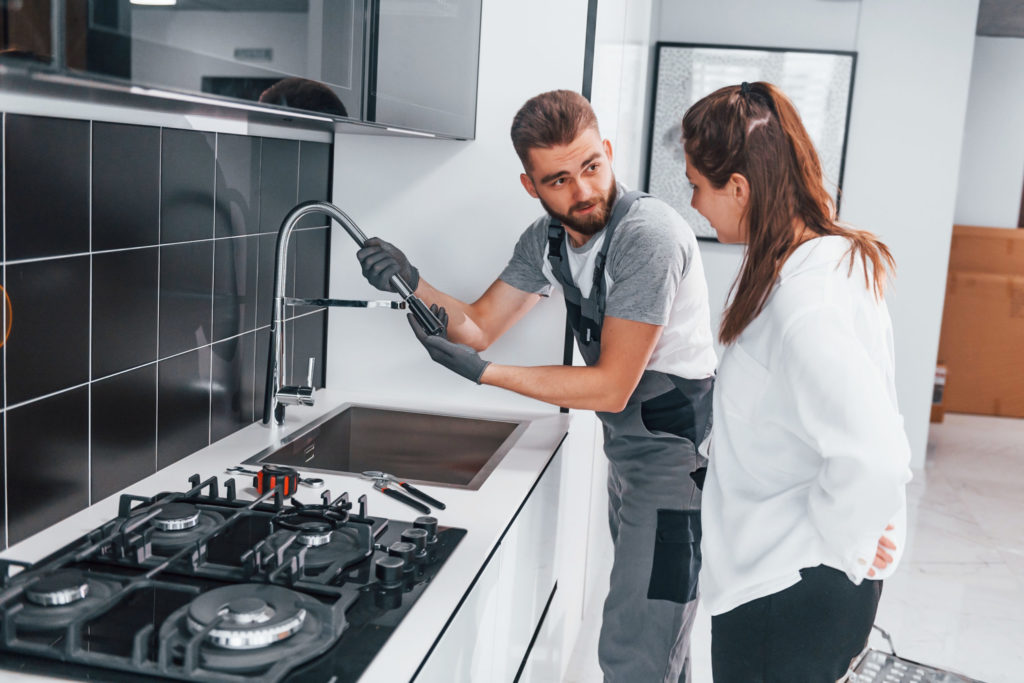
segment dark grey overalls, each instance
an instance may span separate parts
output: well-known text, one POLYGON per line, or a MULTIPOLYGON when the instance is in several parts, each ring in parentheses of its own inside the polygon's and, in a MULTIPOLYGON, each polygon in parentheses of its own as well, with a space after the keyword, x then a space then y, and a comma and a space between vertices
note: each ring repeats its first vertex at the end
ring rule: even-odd
MULTIPOLYGON (((599 659, 606 681, 614 683, 676 682, 689 680, 689 634, 696 611, 697 577, 700 565, 700 492, 689 475, 702 465, 695 448, 710 432, 713 378, 693 380, 646 370, 624 409, 618 413, 597 412, 603 428, 608 467, 609 522, 614 546, 614 557, 599 643, 599 659)), ((605 239, 596 258, 593 288, 586 299, 573 281, 568 262, 564 227, 554 218, 549 225, 549 260, 555 277, 564 290, 569 323, 587 366, 597 364, 606 299, 605 265, 614 230, 634 202, 648 195, 633 191, 620 196, 604 229, 605 239)))

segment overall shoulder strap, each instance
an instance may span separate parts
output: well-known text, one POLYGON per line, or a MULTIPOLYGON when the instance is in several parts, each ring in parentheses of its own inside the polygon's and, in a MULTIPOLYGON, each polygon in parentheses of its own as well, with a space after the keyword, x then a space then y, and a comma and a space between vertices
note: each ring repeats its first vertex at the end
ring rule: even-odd
MULTIPOLYGON (((632 190, 625 193, 615 204, 610 217, 603 231, 605 236, 601 248, 596 256, 593 287, 591 297, 600 292, 603 299, 603 276, 608 252, 615 229, 632 206, 638 199, 651 196, 643 191, 632 190)), ((572 282, 565 256, 565 228, 559 220, 551 217, 548 227, 548 245, 547 256, 554 275, 564 287, 575 287, 572 282)), ((603 300, 597 306, 603 310, 603 300)))
MULTIPOLYGON (((609 220, 604 229, 605 235, 604 241, 596 257, 595 263, 593 287, 592 292, 600 291, 603 295, 604 272, 607 260, 607 254, 611 244, 613 234, 615 229, 636 201, 644 197, 650 197, 648 193, 636 190, 632 190, 625 193, 615 205, 609 220)), ((600 307, 603 312, 603 301, 600 301, 600 307)))
POLYGON ((566 289, 575 289, 569 269, 565 249, 565 228, 558 219, 551 217, 548 227, 548 244, 547 257, 556 280, 566 289))
MULTIPOLYGON (((652 196, 647 193, 635 189, 627 192, 616 202, 611 215, 604 229, 606 236, 601 252, 606 254, 610 239, 610 235, 621 220, 629 210, 634 202, 640 198, 652 196)), ((565 231, 564 227, 558 219, 551 217, 548 227, 548 258, 553 260, 562 258, 561 254, 565 231)))

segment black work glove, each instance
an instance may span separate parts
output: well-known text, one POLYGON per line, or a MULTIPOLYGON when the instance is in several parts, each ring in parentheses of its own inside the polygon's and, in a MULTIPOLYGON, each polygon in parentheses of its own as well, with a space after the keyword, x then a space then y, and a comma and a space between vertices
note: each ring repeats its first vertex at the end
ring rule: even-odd
POLYGON ((411 290, 415 291, 419 283, 419 272, 409 261, 402 251, 393 245, 375 236, 366 240, 363 247, 358 251, 356 256, 361 265, 362 273, 369 283, 381 291, 396 292, 390 282, 391 277, 397 274, 408 284, 411 290))
POLYGON ((430 309, 438 318, 444 328, 441 334, 431 336, 423 329, 416 318, 411 314, 407 314, 409 322, 417 339, 426 349, 432 360, 460 375, 479 384, 481 376, 490 362, 483 360, 474 349, 466 345, 455 343, 447 339, 447 331, 448 317, 444 308, 439 308, 435 305, 431 305, 430 309))

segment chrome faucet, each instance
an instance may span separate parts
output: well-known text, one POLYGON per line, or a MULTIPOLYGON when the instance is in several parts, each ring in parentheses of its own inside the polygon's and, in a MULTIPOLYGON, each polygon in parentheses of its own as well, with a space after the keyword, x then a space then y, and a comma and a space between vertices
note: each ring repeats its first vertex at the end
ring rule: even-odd
POLYGON ((283 424, 285 407, 289 405, 313 405, 313 361, 311 357, 306 385, 286 385, 285 380, 285 337, 284 332, 285 306, 303 305, 307 306, 386 307, 397 309, 409 309, 428 333, 434 335, 443 332, 442 325, 430 310, 413 292, 405 281, 397 273, 389 281, 403 301, 361 301, 318 298, 304 299, 285 296, 286 266, 289 240, 296 225, 305 215, 323 213, 340 224, 361 249, 368 238, 350 217, 333 204, 321 201, 308 201, 293 208, 284 218, 277 238, 273 286, 274 292, 270 331, 271 335, 264 405, 263 424, 269 424, 272 416, 278 424, 283 424))

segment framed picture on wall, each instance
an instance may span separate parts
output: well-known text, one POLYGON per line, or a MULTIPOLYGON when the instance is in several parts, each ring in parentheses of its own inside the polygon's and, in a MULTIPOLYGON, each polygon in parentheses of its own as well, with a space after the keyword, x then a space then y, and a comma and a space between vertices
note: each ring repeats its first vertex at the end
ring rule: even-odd
POLYGON ((708 222, 690 206, 691 191, 685 176, 685 164, 681 136, 681 121, 688 108, 706 95, 724 86, 743 82, 768 81, 779 87, 794 103, 821 159, 826 185, 838 208, 843 177, 843 168, 856 59, 856 52, 827 51, 657 42, 656 49, 654 96, 649 130, 646 190, 667 202, 684 216, 700 239, 717 240, 715 232, 708 222))

